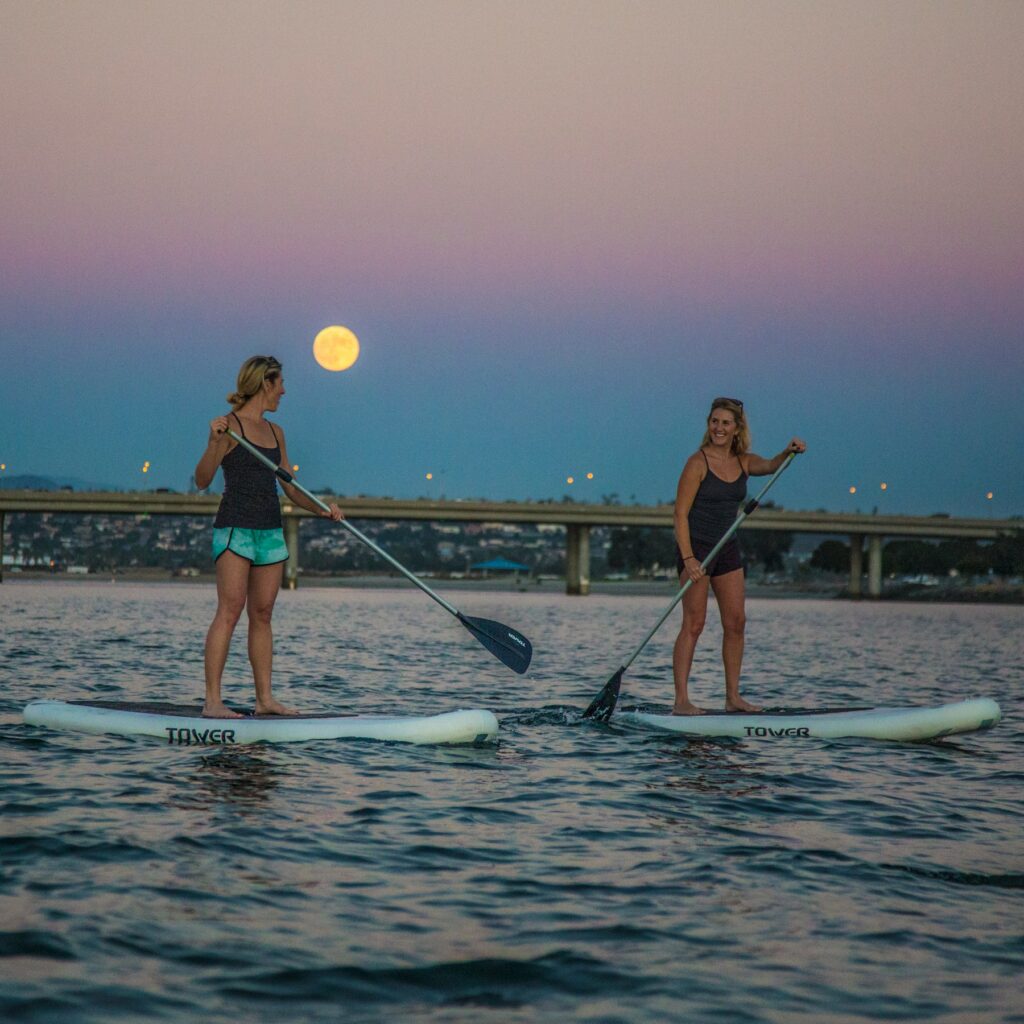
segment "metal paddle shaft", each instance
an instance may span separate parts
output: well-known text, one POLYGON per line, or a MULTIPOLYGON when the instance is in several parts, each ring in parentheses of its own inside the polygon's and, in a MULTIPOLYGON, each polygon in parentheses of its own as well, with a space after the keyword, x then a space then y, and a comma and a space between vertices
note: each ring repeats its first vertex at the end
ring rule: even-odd
MULTIPOLYGON (((585 711, 583 717, 607 721, 616 705, 624 673, 648 643, 683 597, 694 580, 688 578, 659 619, 627 660, 613 675, 585 711)), ((765 494, 795 458, 797 452, 790 452, 780 467, 774 473, 755 497, 747 502, 734 522, 712 549, 700 565, 705 570, 721 549, 739 528, 742 523, 757 507, 765 494)))
MULTIPOLYGON (((346 519, 341 519, 340 524, 451 614, 486 648, 509 668, 520 674, 525 673, 532 659, 532 646, 527 638, 517 631, 499 622, 492 620, 466 616, 427 585, 346 519)), ((268 458, 246 439, 228 428, 226 433, 264 464, 281 480, 293 486, 324 511, 330 513, 330 507, 295 480, 291 473, 268 458)))

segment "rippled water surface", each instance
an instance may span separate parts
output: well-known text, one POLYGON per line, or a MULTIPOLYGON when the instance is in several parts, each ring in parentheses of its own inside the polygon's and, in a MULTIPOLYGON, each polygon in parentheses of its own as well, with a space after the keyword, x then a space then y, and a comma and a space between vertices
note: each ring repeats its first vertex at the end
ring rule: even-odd
MULTIPOLYGON (((201 695, 201 642, 215 603, 210 586, 4 582, 0 595, 0 1019, 16 1021, 609 1021, 1024 1021, 1024 801, 1021 716, 1022 612, 1019 608, 750 600, 745 694, 768 704, 931 704, 977 695, 997 698, 1006 717, 994 730, 929 745, 858 741, 690 741, 580 720, 580 711, 651 626, 669 598, 451 592, 462 611, 514 624, 534 640, 536 659, 526 678, 509 673, 444 612, 415 590, 307 589, 281 595, 275 617, 277 694, 308 710, 427 713, 459 707, 489 707, 501 720, 500 741, 485 748, 430 748, 348 741, 225 749, 168 747, 157 740, 54 732, 21 725, 20 707, 41 696, 185 700, 201 695)), ((623 700, 668 703, 672 629, 667 625, 626 675, 623 700)), ((710 626, 699 653, 693 695, 708 708, 722 703, 716 628, 710 626)), ((227 697, 243 704, 252 696, 241 635, 229 661, 227 697)))

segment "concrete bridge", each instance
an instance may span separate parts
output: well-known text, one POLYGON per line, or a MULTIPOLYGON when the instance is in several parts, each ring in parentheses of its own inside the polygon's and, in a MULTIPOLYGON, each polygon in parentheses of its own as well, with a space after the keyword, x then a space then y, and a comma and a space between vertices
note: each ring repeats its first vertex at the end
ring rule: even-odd
MULTIPOLYGON (((402 520, 548 524, 564 525, 567 539, 567 593, 585 595, 590 590, 590 531, 593 526, 673 528, 673 506, 588 505, 563 503, 405 500, 340 496, 336 498, 350 520, 402 520)), ((849 593, 861 597, 867 541, 867 596, 882 596, 882 546, 884 538, 905 538, 994 540, 1001 535, 1024 528, 1023 521, 937 516, 899 516, 852 513, 807 512, 760 508, 741 525, 741 530, 768 530, 848 536, 851 548, 849 593)), ((3 530, 5 514, 17 512, 128 515, 157 515, 214 516, 219 505, 220 495, 149 492, 91 492, 0 490, 0 576, 2 580, 3 530)), ((297 586, 299 563, 299 522, 310 514, 282 498, 283 522, 290 555, 285 574, 287 587, 297 586)))

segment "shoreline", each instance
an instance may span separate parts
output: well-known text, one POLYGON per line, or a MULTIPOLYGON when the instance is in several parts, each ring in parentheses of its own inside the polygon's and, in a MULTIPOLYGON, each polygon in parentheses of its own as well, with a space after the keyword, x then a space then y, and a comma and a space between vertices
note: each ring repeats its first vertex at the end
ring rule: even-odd
MULTIPOLYGON (((1024 605, 1024 585, 1000 582, 949 587, 891 583, 879 600, 888 601, 930 603, 1005 604, 1024 605)), ((216 578, 212 572, 189 576, 176 575, 164 569, 135 569, 106 573, 71 574, 46 571, 5 571, 0 586, 21 582, 42 583, 51 582, 150 583, 213 586, 216 578)), ((455 579, 424 577, 426 585, 438 591, 565 594, 565 578, 537 580, 491 579, 455 579)), ((843 585, 834 581, 787 581, 771 583, 747 581, 747 597, 754 598, 801 600, 815 599, 865 601, 875 600, 864 596, 855 598, 847 594, 843 585)), ((341 576, 302 574, 299 589, 318 588, 384 589, 409 587, 410 583, 398 573, 341 576)), ((591 582, 589 594, 605 596, 649 596, 671 598, 678 590, 671 580, 596 580, 591 582)))

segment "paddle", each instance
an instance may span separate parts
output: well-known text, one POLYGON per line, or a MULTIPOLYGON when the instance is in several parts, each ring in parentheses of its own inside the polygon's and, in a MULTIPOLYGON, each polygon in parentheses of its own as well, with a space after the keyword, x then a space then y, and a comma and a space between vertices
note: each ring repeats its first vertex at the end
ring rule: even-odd
MULTIPOLYGON (((624 673, 647 644, 682 598, 694 580, 688 578, 658 621, 624 664, 615 672, 583 714, 583 718, 595 718, 600 721, 607 721, 614 710, 618 697, 624 673)), ((797 453, 791 452, 757 495, 747 503, 734 522, 710 552, 701 564, 701 568, 705 569, 748 516, 758 507, 760 500, 790 464, 797 453)))
MULTIPOLYGON (((520 674, 525 673, 532 659, 532 646, 528 639, 517 631, 497 621, 467 616, 440 596, 348 521, 343 519, 339 522, 359 540, 388 562, 419 588, 451 614, 489 651, 505 665, 520 674)), ((296 481, 289 472, 269 459, 244 438, 229 429, 225 432, 274 472, 279 479, 295 487, 324 511, 330 511, 326 504, 296 481)))

